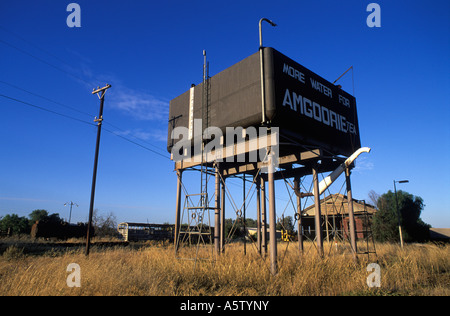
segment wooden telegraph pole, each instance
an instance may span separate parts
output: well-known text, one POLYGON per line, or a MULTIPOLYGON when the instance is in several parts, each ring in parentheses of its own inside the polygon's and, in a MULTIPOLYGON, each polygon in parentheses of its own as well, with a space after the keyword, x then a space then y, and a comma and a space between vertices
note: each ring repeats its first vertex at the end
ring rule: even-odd
POLYGON ((94 119, 94 122, 97 122, 97 134, 95 154, 93 174, 91 192, 90 202, 89 217, 85 254, 87 256, 89 255, 90 241, 92 225, 93 209, 94 205, 94 201, 96 181, 97 170, 99 149, 101 129, 103 118, 102 119, 103 112, 104 98, 106 91, 112 86, 108 84, 102 88, 98 88, 91 93, 93 94, 97 94, 100 100, 100 107, 99 114, 98 118, 94 119))

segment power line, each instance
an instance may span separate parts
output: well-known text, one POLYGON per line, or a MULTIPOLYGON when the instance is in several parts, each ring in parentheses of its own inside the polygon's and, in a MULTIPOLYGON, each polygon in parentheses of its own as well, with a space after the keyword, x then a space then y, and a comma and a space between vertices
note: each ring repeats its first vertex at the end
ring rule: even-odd
MULTIPOLYGON (((16 89, 27 93, 58 105, 69 109, 79 113, 87 116, 92 117, 93 115, 83 111, 79 110, 76 108, 60 102, 54 100, 44 96, 28 90, 22 88, 7 82, 0 80, 0 83, 7 85, 16 89)), ((164 150, 153 144, 143 139, 133 135, 129 135, 132 137, 151 146, 160 151, 165 152, 164 150)), ((116 125, 109 122, 104 122, 104 124, 110 125, 110 126, 123 132, 127 132, 127 131, 120 127, 116 125)), ((125 139, 125 137, 112 131, 108 131, 112 133, 113 133, 117 136, 122 138, 125 139)))
MULTIPOLYGON (((133 135, 130 135, 131 137, 149 145, 158 150, 165 153, 165 150, 147 141, 146 140, 133 135)), ((127 131, 113 124, 108 122, 104 122, 104 124, 110 125, 110 126, 115 128, 122 132, 127 132, 127 131)), ((113 133, 117 136, 126 139, 123 135, 121 135, 116 132, 111 132, 113 133)), ((129 139, 126 140, 130 141, 129 139)), ((140 144, 139 146, 141 146, 140 144)))
POLYGON ((2 26, 0 26, 0 29, 12 35, 26 43, 31 46, 32 46, 37 49, 52 57, 69 66, 72 67, 72 65, 71 65, 64 60, 60 58, 52 53, 46 50, 31 42, 15 33, 9 30, 2 26))
MULTIPOLYGON (((41 62, 57 70, 75 78, 84 82, 92 86, 92 84, 82 78, 68 72, 28 52, 9 43, 5 41, 0 39, 0 41, 6 45, 11 47, 41 62)), ((65 107, 82 114, 92 116, 91 114, 81 111, 75 108, 62 103, 51 99, 9 83, 4 81, 0 80, 0 82, 4 84, 27 93, 41 98, 64 107, 65 107)), ((66 64, 71 66, 56 56, 37 46, 33 44, 21 37, 0 26, 4 30, 44 52, 56 58, 66 64)), ((144 140, 133 135, 130 136, 137 139, 161 151, 165 151, 158 147, 144 140)), ((125 130, 109 122, 104 122, 107 124, 115 128, 125 132, 125 130)), ((123 136, 115 133, 115 135, 125 139, 123 136)))
MULTIPOLYGON (((76 121, 92 126, 97 126, 96 124, 86 121, 77 118, 51 110, 34 104, 11 97, 1 94, 0 93, 0 97, 2 97, 13 101, 18 102, 31 107, 50 113, 57 115, 76 121)), ((104 128, 104 130, 120 138, 140 147, 146 150, 158 155, 167 159, 171 158, 167 156, 132 140, 111 130, 104 128)))
POLYGON ((6 98, 16 102, 18 102, 41 110, 44 111, 57 115, 86 124, 94 126, 96 126, 95 124, 64 114, 45 108, 28 102, 24 101, 11 97, 1 94, 0 93, 0 97, 6 98))
POLYGON ((153 153, 170 160, 170 157, 167 156, 154 150, 140 144, 130 139, 125 137, 122 135, 118 134, 115 132, 104 128, 104 130, 112 134, 129 142, 145 149, 153 153))
POLYGON ((49 98, 30 91, 12 84, 4 81, 0 79, 0 83, 4 84, 21 91, 25 92, 29 94, 40 98, 58 105, 69 109, 79 113, 87 116, 92 117, 93 115, 83 111, 79 110, 78 109, 71 106, 69 106, 60 102, 53 100, 49 98))
MULTIPOLYGON (((92 83, 87 81, 80 77, 68 72, 61 68, 20 48, 17 47, 1 39, 0 42, 29 56, 59 71, 84 82, 92 86, 92 83)), ((43 99, 82 114, 92 117, 92 115, 88 113, 41 95, 22 88, 7 82, 0 80, 0 83, 4 84, 32 95, 43 99)), ((0 28, 41 51, 54 58, 71 67, 72 66, 57 56, 47 51, 1 26, 0 28)), ((66 117, 75 120, 94 125, 94 124, 51 110, 26 102, 3 95, 2 96, 21 103, 52 113, 66 117)), ((129 139, 128 138, 113 131, 104 129, 107 131, 119 137, 143 148, 161 156, 168 158, 168 157, 136 142, 129 139)), ((166 151, 149 142, 141 138, 131 135, 134 138, 149 145, 162 152, 166 151)), ((127 132, 125 130, 109 122, 103 122, 123 132, 127 132)))
POLYGON ((43 59, 32 54, 5 41, 1 39, 0 38, 0 42, 16 50, 33 58, 55 69, 72 77, 78 80, 80 80, 90 85, 94 85, 94 84, 78 76, 68 72, 63 69, 48 62, 43 59))

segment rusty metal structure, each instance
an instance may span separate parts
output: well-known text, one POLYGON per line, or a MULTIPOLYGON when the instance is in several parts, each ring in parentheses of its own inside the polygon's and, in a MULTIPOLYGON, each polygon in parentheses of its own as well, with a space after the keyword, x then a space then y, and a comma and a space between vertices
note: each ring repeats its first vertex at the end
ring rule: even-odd
POLYGON ((302 198, 314 198, 315 240, 317 250, 320 255, 324 255, 320 195, 344 172, 348 202, 349 232, 354 258, 357 252, 350 173, 354 161, 362 152, 369 152, 370 148, 361 148, 355 98, 343 90, 270 47, 262 47, 262 41, 258 52, 210 78, 205 54, 203 81, 200 85, 192 85, 190 89, 170 102, 167 148, 174 162, 177 176, 176 218, 174 236, 176 255, 191 237, 196 235, 195 248, 191 243, 187 248, 195 251, 197 260, 200 247, 207 244, 211 246, 211 257, 224 253, 227 239, 225 235, 225 209, 227 197, 237 218, 241 218, 251 192, 256 192, 257 224, 256 242, 258 251, 261 255, 269 254, 271 273, 276 274, 278 270, 276 227, 275 180, 293 181, 292 191, 296 198, 295 218, 298 228, 299 251, 303 251, 302 198), (252 184, 241 206, 235 203, 227 187, 227 178, 242 177, 252 184), (183 182, 183 175, 189 170, 200 174, 200 190, 191 195, 183 182), (313 189, 307 190, 300 186, 301 178, 312 176, 313 189), (209 196, 208 185, 214 177, 214 193, 209 196), (320 182, 319 174, 331 173, 320 182))

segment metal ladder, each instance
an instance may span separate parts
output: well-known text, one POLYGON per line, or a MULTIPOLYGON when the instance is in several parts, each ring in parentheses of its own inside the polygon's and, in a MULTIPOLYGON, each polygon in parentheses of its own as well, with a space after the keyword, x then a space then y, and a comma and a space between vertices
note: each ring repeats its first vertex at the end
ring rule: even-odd
MULTIPOLYGON (((214 232, 211 226, 211 211, 215 212, 215 207, 209 207, 208 184, 208 164, 204 160, 204 149, 205 143, 203 139, 203 130, 201 140, 200 189, 200 193, 196 194, 186 194, 181 220, 182 225, 179 234, 179 243, 188 248, 196 245, 196 250, 195 257, 192 257, 192 251, 186 255, 188 256, 180 259, 199 260, 208 260, 213 258, 213 247, 211 247, 211 255, 203 252, 199 252, 200 247, 204 248, 209 245, 213 246, 214 232)), ((202 130, 208 128, 210 124, 210 88, 209 65, 206 59, 206 52, 203 51, 204 60, 203 71, 202 100, 202 130)))
POLYGON ((357 254, 360 255, 367 255, 367 258, 369 262, 370 260, 370 254, 375 254, 376 259, 377 258, 377 254, 376 250, 375 243, 369 220, 369 215, 367 211, 366 206, 365 200, 360 200, 363 202, 364 206, 364 210, 360 216, 361 217, 363 218, 363 231, 359 231, 355 232, 358 233, 362 232, 364 235, 365 242, 366 246, 363 252, 359 246, 357 254))

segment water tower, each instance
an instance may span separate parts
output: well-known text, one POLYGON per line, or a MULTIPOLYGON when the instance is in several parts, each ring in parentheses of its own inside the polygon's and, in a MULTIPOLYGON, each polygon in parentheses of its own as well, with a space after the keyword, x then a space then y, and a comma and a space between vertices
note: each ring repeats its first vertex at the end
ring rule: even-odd
MULTIPOLYGON (((359 154, 370 150, 361 146, 355 98, 351 95, 273 48, 261 46, 259 51, 215 75, 209 78, 206 55, 202 82, 192 86, 184 93, 170 101, 167 148, 174 162, 178 179, 177 188, 175 238, 175 247, 177 252, 183 241, 210 242, 216 254, 224 253, 225 239, 224 235, 226 178, 245 175, 256 188, 257 202, 257 242, 259 251, 270 253, 271 269, 274 275, 277 271, 275 180, 292 178, 297 199, 297 211, 295 216, 299 229, 299 242, 301 238, 301 198, 314 195, 317 250, 323 254, 320 202, 320 193, 343 172, 346 176, 349 210, 352 210, 351 203, 350 169, 353 161, 359 154), (182 175, 186 170, 194 170, 200 174, 200 181, 195 194, 185 194, 184 204, 182 198, 185 188, 182 175), (314 186, 312 192, 301 192, 298 179, 312 174, 314 186), (214 194, 209 196, 207 190, 209 177, 214 177, 214 194), (320 183, 318 174, 332 172, 320 183), (269 223, 269 233, 266 239, 267 219, 269 223), (212 219, 210 224, 206 218, 212 219)), ((350 219, 350 233, 354 253, 356 249, 354 226, 350 219)), ((242 209, 238 207, 234 209, 239 217, 242 209)))

